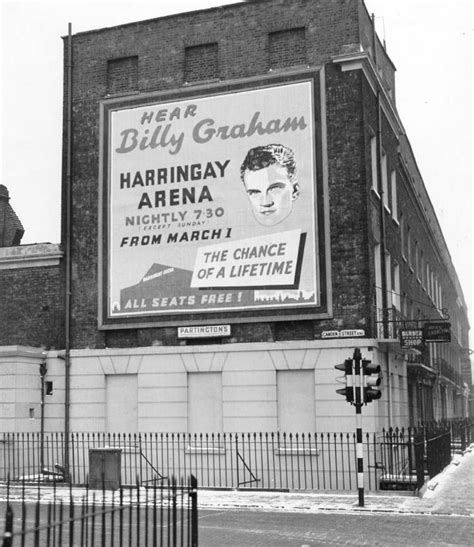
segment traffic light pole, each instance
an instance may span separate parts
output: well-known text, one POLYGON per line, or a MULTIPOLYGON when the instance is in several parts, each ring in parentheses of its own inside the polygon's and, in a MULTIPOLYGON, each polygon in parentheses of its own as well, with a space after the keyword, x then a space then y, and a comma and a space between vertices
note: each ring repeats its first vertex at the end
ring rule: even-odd
POLYGON ((344 371, 345 375, 345 387, 335 391, 346 398, 346 401, 355 406, 356 410, 356 438, 357 442, 356 446, 357 464, 357 483, 359 498, 359 506, 364 508, 364 480, 362 418, 362 406, 375 400, 380 399, 381 395, 380 386, 382 379, 380 365, 372 364, 370 360, 362 359, 360 348, 355 348, 352 359, 346 359, 343 363, 335 365, 335 369, 344 371))
POLYGON ((359 507, 364 507, 364 486, 363 451, 362 419, 363 391, 363 372, 361 366, 361 353, 359 348, 354 349, 354 374, 356 383, 355 394, 356 420, 356 439, 357 469, 357 477, 358 495, 359 507))

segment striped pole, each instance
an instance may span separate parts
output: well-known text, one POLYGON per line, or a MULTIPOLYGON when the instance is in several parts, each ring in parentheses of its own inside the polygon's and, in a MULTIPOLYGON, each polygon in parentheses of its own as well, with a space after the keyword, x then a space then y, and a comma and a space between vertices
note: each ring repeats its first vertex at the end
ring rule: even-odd
POLYGON ((357 470, 357 481, 359 501, 359 507, 364 507, 364 482, 363 459, 363 447, 362 424, 362 396, 363 384, 363 372, 361 369, 361 353, 359 348, 354 349, 354 361, 355 365, 354 372, 354 379, 356 384, 355 389, 356 424, 356 440, 357 470))

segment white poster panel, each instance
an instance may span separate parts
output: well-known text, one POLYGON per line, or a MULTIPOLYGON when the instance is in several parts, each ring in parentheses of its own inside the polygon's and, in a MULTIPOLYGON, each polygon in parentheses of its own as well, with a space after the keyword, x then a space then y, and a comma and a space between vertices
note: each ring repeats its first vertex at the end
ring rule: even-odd
POLYGON ((107 318, 159 316, 195 313, 307 307, 318 307, 320 295, 318 267, 314 117, 312 80, 201 97, 111 109, 108 115, 108 193, 107 318))

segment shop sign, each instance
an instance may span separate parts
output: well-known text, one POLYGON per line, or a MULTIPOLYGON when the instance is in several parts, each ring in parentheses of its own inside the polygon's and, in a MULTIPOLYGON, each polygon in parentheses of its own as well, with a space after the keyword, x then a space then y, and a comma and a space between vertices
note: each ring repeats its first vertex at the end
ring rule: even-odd
POLYGON ((400 341, 400 345, 402 349, 419 349, 423 344, 423 329, 400 329, 399 334, 400 341))
POLYGON ((451 342, 451 324, 447 322, 431 322, 425 324, 423 328, 423 336, 424 342, 431 342, 444 343, 451 342))
POLYGON ((195 338, 218 337, 225 337, 231 335, 231 330, 230 325, 210 325, 206 326, 198 326, 178 327, 178 338, 182 339, 185 338, 195 338))

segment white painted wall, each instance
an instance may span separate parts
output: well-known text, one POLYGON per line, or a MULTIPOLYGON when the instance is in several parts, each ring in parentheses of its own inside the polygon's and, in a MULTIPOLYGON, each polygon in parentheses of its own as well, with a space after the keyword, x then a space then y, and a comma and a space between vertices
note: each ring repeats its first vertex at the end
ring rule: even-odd
POLYGON ((41 391, 40 366, 46 355, 40 348, 32 348, 20 346, 9 346, 0 348, 0 432, 13 432, 40 431, 41 407, 41 391))
MULTIPOLYGON (((318 432, 353 432, 355 428, 355 408, 335 391, 342 386, 335 379, 342 374, 333 367, 352 355, 355 346, 360 346, 363 357, 383 364, 384 354, 376 350, 376 341, 357 339, 349 340, 305 341, 207 346, 154 347, 94 350, 75 350, 71 352, 71 431, 102 431, 111 430, 108 424, 108 405, 113 404, 107 397, 107 383, 115 376, 136 378, 137 431, 170 432, 187 432, 199 426, 209 429, 210 425, 192 419, 191 414, 213 412, 222 423, 221 432, 253 432, 282 430, 279 424, 279 400, 277 384, 277 372, 283 379, 285 371, 306 371, 312 379, 313 408, 307 410, 314 416, 314 430, 318 432), (194 400, 192 394, 198 387, 200 373, 213 373, 220 383, 221 401, 213 401, 222 406, 220 415, 206 407, 203 401, 194 400)), ((64 388, 60 382, 63 372, 63 362, 51 355, 47 379, 54 379, 54 395, 47 398, 47 431, 57 430, 63 415, 64 388)), ((376 431, 388 426, 388 401, 385 386, 382 399, 363 407, 364 431, 376 431)), ((392 414, 398 416, 397 421, 403 421, 402 396, 397 392, 403 388, 401 380, 392 395, 392 414)), ((404 370, 402 362, 396 365, 391 364, 392 371, 403 378, 404 370)), ((295 408, 294 422, 304 422, 299 417, 302 409, 295 408)), ((128 395, 119 391, 116 396, 123 400, 128 395)), ((287 413, 286 425, 292 423, 287 413)), ((288 399, 284 405, 291 405, 288 399)))

